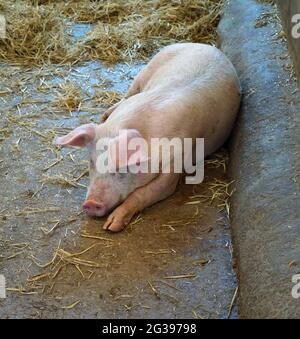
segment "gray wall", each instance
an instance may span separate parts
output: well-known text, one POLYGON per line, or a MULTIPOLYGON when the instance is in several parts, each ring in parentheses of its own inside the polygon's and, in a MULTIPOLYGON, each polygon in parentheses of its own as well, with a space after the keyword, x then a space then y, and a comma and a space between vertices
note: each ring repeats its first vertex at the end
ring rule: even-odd
POLYGON ((280 10, 284 28, 288 38, 289 46, 292 55, 294 59, 295 66, 298 77, 298 81, 300 86, 300 38, 296 39, 291 36, 292 29, 295 24, 291 20, 295 14, 300 14, 300 0, 277 0, 277 3, 280 10))

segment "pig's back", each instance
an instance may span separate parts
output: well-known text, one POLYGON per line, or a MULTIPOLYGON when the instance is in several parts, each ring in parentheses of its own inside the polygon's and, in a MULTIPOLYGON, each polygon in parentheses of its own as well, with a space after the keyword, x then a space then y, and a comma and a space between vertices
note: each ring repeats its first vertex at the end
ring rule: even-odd
POLYGON ((181 44, 177 44, 165 47, 155 56, 141 73, 140 76, 140 91, 146 91, 159 88, 173 89, 180 88, 187 86, 191 86, 195 81, 199 82, 208 80, 212 81, 216 78, 216 73, 226 71, 235 75, 234 69, 229 61, 221 51, 210 45, 194 43, 185 43, 181 44))
POLYGON ((151 99, 152 112, 148 124, 148 131, 154 125, 156 132, 150 132, 170 137, 205 137, 205 154, 210 154, 220 147, 228 137, 234 123, 240 103, 240 84, 233 65, 221 51, 211 45, 187 43, 168 46, 155 56, 146 68, 143 76, 145 80, 141 90, 146 95, 150 92, 153 99, 157 95, 158 100, 151 99), (158 127, 157 119, 163 128, 158 127))

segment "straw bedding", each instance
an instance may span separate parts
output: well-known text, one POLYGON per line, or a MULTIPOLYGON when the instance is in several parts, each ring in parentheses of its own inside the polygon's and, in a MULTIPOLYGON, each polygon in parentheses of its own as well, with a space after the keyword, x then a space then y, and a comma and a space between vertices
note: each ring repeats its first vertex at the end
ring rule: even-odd
POLYGON ((8 0, 0 0, 0 9, 7 19, 7 38, 0 41, 0 59, 20 64, 71 63, 96 59, 110 63, 140 59, 147 59, 162 46, 180 41, 215 43, 216 39, 216 29, 222 9, 222 1, 218 0, 161 0, 143 1, 139 0, 99 1, 62 1, 20 0, 16 1, 8 0), (91 31, 81 39, 74 41, 71 36, 70 29, 74 23, 86 23, 91 24, 91 31))

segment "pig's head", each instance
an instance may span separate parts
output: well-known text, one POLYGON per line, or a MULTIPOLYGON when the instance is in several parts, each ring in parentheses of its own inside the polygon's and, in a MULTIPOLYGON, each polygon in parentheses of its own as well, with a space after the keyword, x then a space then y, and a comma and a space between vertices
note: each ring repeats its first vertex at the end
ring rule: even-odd
POLYGON ((89 170, 90 180, 85 203, 84 201, 83 208, 89 216, 103 216, 127 198, 129 194, 138 188, 144 185, 153 179, 152 174, 138 173, 133 173, 130 171, 124 171, 124 167, 128 168, 133 165, 139 164, 148 161, 147 155, 140 149, 124 152, 122 151, 128 146, 128 142, 135 138, 141 138, 140 133, 136 130, 130 129, 122 130, 115 136, 108 139, 106 155, 110 157, 114 168, 107 171, 99 171, 99 141, 103 140, 103 132, 102 125, 89 124, 78 127, 65 136, 56 138, 54 143, 58 145, 78 148, 85 147, 89 147, 90 157, 90 163, 89 170))

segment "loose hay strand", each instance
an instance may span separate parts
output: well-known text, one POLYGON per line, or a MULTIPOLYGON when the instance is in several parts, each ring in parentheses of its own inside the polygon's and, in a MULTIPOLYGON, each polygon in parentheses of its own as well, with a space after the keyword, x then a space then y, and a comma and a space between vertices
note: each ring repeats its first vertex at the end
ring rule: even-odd
POLYGON ((63 306, 60 308, 64 309, 68 309, 66 310, 72 309, 78 305, 78 304, 82 301, 78 300, 76 301, 70 305, 66 306, 63 306))

